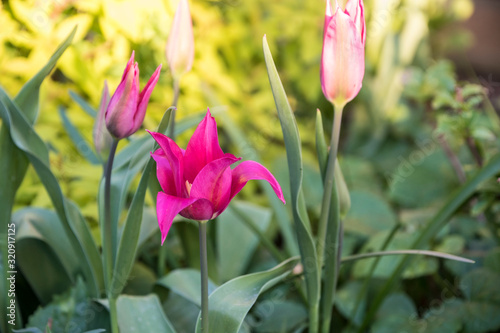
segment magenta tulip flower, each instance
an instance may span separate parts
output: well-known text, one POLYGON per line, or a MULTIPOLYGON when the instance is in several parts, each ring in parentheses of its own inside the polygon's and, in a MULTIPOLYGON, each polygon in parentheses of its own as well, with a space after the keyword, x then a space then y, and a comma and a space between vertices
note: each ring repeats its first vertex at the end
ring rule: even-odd
POLYGON ((222 213, 236 194, 240 192, 249 180, 256 179, 263 179, 269 182, 279 199, 285 203, 281 188, 273 175, 262 165, 253 161, 243 161, 231 170, 232 165, 241 159, 231 154, 223 152, 219 145, 216 122, 208 110, 206 116, 196 129, 187 146, 186 150, 180 149, 175 142, 165 135, 154 132, 149 132, 161 147, 151 154, 157 165, 157 176, 162 189, 157 195, 157 215, 163 243, 172 224, 174 217, 178 214, 189 219, 200 221, 207 221, 213 219, 222 213))
POLYGON ((327 1, 324 30, 324 37, 321 62, 321 83, 323 92, 326 98, 332 103, 337 106, 343 106, 357 95, 361 88, 365 69, 364 54, 366 35, 366 31, 364 15, 364 8, 362 0, 347 0, 343 9, 339 3, 339 0, 335 0, 335 6, 333 16, 330 0, 327 1))
POLYGON ((160 74, 161 66, 158 66, 154 73, 151 77, 142 91, 139 88, 139 70, 137 62, 134 62, 134 53, 133 51, 122 77, 121 81, 111 99, 106 110, 105 117, 105 121, 109 132, 117 139, 121 139, 129 136, 136 132, 142 124, 146 111, 150 96, 158 80, 160 74))

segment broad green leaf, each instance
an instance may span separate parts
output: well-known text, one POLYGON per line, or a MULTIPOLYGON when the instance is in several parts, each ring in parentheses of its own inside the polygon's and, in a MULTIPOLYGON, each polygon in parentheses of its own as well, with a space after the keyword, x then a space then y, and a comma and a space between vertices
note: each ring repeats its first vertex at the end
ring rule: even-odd
POLYGON ((120 331, 121 333, 150 332, 175 333, 175 331, 172 325, 165 315, 157 296, 153 294, 146 296, 131 296, 123 295, 118 298, 117 302, 118 320, 120 331))
MULTIPOLYGON (((7 243, 3 240, 7 239, 7 224, 10 219, 15 195, 24 177, 29 163, 26 157, 16 146, 12 141, 10 133, 9 124, 3 119, 0 129, 0 173, 5 176, 0 178, 0 214, 0 251, 2 254, 2 261, 7 263, 7 243)), ((39 92, 40 86, 44 79, 50 72, 61 55, 70 44, 75 33, 76 27, 61 44, 44 67, 29 81, 24 85, 14 100, 16 104, 27 119, 28 124, 33 124, 37 116, 39 99, 39 92)), ((0 327, 3 331, 7 330, 6 318, 4 310, 9 298, 5 296, 0 298, 0 327)), ((7 266, 3 266, 2 277, 0 284, 0 295, 7 295, 5 284, 7 273, 7 266)), ((10 99, 1 88, 2 92, 0 100, 7 104, 10 103, 10 99)))
MULTIPOLYGON (((230 207, 217 220, 216 239, 219 276, 219 281, 227 281, 243 274, 248 266, 250 261, 259 242, 257 235, 247 227, 244 221, 230 207)), ((265 232, 269 227, 271 220, 271 213, 269 210, 249 203, 233 201, 231 205, 235 205, 244 214, 253 221, 255 226, 260 229, 261 232, 265 232)))
POLYGON ((93 148, 89 144, 83 137, 76 127, 72 123, 70 119, 67 116, 64 108, 60 107, 59 110, 59 114, 62 120, 63 125, 68 135, 82 156, 86 158, 89 163, 94 164, 100 164, 100 160, 94 152, 93 148))
POLYGON ((357 325, 361 324, 366 307, 368 294, 360 295, 360 292, 362 292, 363 286, 361 281, 351 281, 344 285, 337 292, 335 300, 335 304, 339 312, 345 317, 357 325), (360 298, 360 303, 361 304, 357 305, 358 298, 360 298))
MULTIPOLYGON (((415 249, 421 248, 431 240, 433 236, 437 234, 447 223, 458 208, 462 206, 465 201, 473 194, 481 183, 495 176, 500 170, 500 154, 497 154, 480 170, 458 189, 453 192, 442 208, 433 219, 431 219, 420 233, 417 238, 409 247, 415 249)), ((383 300, 399 279, 412 260, 411 256, 406 256, 393 272, 390 278, 379 291, 375 297, 368 313, 363 323, 362 328, 367 327, 377 311, 383 300)))
POLYGON ((365 191, 354 190, 350 192, 351 200, 351 205, 352 209, 346 214, 344 227, 346 231, 361 234, 364 236, 369 236, 374 234, 379 231, 390 230, 396 223, 396 216, 387 202, 381 196, 365 191))
POLYGON ((16 239, 17 263, 35 293, 42 304, 48 304, 52 299, 53 295, 65 292, 75 280, 75 274, 78 270, 78 263, 75 259, 76 255, 66 236, 60 220, 54 212, 39 208, 26 208, 16 212, 13 216, 13 221, 16 225, 17 234, 16 239))
POLYGON ((289 332, 300 325, 307 321, 307 309, 300 303, 292 301, 277 299, 270 299, 256 304, 252 313, 257 319, 254 321, 249 321, 249 326, 251 326, 253 332, 266 333, 289 332))
MULTIPOLYGON (((149 154, 145 154, 149 159, 143 173, 139 184, 136 190, 130 206, 118 247, 117 258, 114 267, 113 277, 111 285, 111 289, 116 297, 121 291, 125 284, 133 264, 137 250, 142 221, 145 196, 148 188, 149 178, 155 164, 154 160, 149 158, 149 154)), ((160 129, 167 128, 171 109, 167 109, 162 121, 159 125, 160 129)), ((152 150, 152 146, 149 148, 152 150)))
MULTIPOLYGON (((282 263, 274 268, 267 271, 241 276, 229 281, 218 288, 209 296, 209 328, 211 332, 237 333, 242 325, 245 318, 248 312, 255 302, 260 294, 278 283, 288 276, 299 262, 298 257, 293 257, 282 263)), ((201 331, 199 316, 197 322, 196 333, 201 331)))
POLYGON ((88 293, 83 282, 79 278, 74 287, 59 295, 55 295, 51 303, 44 307, 40 307, 30 317, 28 321, 27 327, 36 327, 44 331, 47 324, 51 319, 52 332, 83 332, 90 330, 103 328, 110 331, 108 314, 102 305, 89 299, 87 295, 88 293))
POLYGON ((190 333, 195 331, 196 323, 200 310, 200 306, 196 305, 185 298, 175 293, 171 292, 168 296, 166 300, 162 304, 163 310, 168 318, 176 318, 172 322, 173 326, 177 332, 186 332, 190 333))
POLYGON ((295 225, 302 263, 305 268, 304 273, 306 281, 307 294, 309 305, 310 330, 315 331, 318 323, 320 284, 320 274, 317 262, 317 256, 314 241, 311 233, 311 229, 306 210, 302 190, 302 160, 301 143, 296 122, 285 92, 273 60, 266 38, 264 36, 263 41, 264 54, 270 83, 283 132, 287 154, 292 200, 292 208, 295 225))
MULTIPOLYGON (((176 269, 157 281, 157 284, 170 290, 194 304, 200 308, 201 306, 201 279, 199 270, 191 269, 176 269)), ((209 278, 208 285, 208 294, 210 295, 217 287, 209 278)))
POLYGON ((88 291, 93 295, 97 296, 101 290, 102 280, 102 268, 100 261, 99 254, 91 237, 89 243, 88 239, 90 232, 86 223, 81 224, 80 219, 72 220, 79 214, 75 212, 74 206, 69 204, 63 195, 57 179, 51 171, 48 156, 48 149, 40 138, 22 114, 6 95, 4 91, 0 89, 0 93, 2 96, 0 103, 0 116, 9 129, 12 141, 18 149, 22 150, 33 166, 50 197, 56 211, 64 227, 67 236, 77 255, 77 260, 81 261, 82 273, 88 286, 88 291), (79 232, 83 230, 86 232, 79 234, 79 232))

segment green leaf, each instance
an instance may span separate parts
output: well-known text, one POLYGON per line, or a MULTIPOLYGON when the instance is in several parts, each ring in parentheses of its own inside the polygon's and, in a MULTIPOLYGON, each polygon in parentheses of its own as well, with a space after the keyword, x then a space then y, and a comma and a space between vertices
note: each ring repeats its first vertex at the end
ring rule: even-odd
POLYGON ((315 331, 318 324, 320 285, 320 274, 317 262, 317 256, 314 241, 311 233, 311 229, 306 210, 302 190, 302 160, 301 143, 295 118, 292 111, 276 68, 265 36, 264 35, 263 42, 264 55, 270 83, 272 90, 282 129, 287 153, 288 165, 290 177, 290 185, 292 197, 292 208, 295 225, 301 256, 302 263, 305 268, 304 272, 306 283, 311 330, 315 331))
POLYGON ((75 127, 67 116, 64 108, 60 107, 59 110, 59 114, 62 120, 63 125, 66 131, 70 138, 73 142, 80 153, 89 162, 96 165, 101 164, 99 159, 92 148, 83 137, 76 127, 75 127))
MULTIPOLYGON (((28 167, 28 160, 24 154, 13 144, 9 131, 10 131, 8 124, 5 120, 1 123, 0 134, 0 174, 5 176, 0 178, 0 214, 0 238, 3 240, 7 238, 7 224, 10 219, 15 195, 23 179, 28 167)), ((75 32, 75 28, 62 44, 58 48, 46 65, 29 81, 24 85, 14 100, 16 104, 27 118, 28 124, 33 124, 38 113, 39 93, 40 86, 44 79, 50 72, 61 55, 71 42, 75 32)), ((2 282, 0 282, 0 295, 6 295, 0 298, 0 324, 2 331, 7 331, 6 317, 4 311, 8 301, 5 285, 7 274, 7 266, 4 264, 2 272, 2 282)), ((7 263, 7 242, 1 241, 0 250, 2 254, 2 261, 7 263)), ((0 101, 6 104, 11 102, 9 98, 1 88, 0 101)))
POLYGON ((76 278, 75 274, 79 269, 79 262, 74 259, 76 255, 66 236, 60 220, 54 212, 39 208, 25 208, 13 214, 13 221, 16 225, 17 234, 16 239, 17 263, 35 293, 42 304, 48 304, 52 299, 53 295, 65 292, 76 278))
POLYGON ((9 129, 12 141, 18 149, 22 150, 33 166, 50 197, 56 211, 65 229, 66 235, 73 247, 77 255, 77 260, 81 261, 82 272, 88 285, 88 291, 96 297, 99 293, 103 284, 102 277, 102 268, 98 251, 88 229, 88 225, 83 221, 80 214, 75 210, 75 206, 70 205, 63 195, 57 179, 51 171, 48 156, 48 149, 23 115, 10 100, 2 89, 0 89, 0 116, 9 129))
POLYGON ((259 319, 256 322, 250 321, 250 325, 252 328, 252 332, 266 333, 289 332, 296 328, 301 324, 307 321, 307 309, 300 303, 292 301, 276 299, 271 299, 256 303, 255 308, 252 312, 259 319))
MULTIPOLYGON (((219 281, 227 281, 243 274, 248 266, 259 242, 257 235, 249 229, 239 216, 230 207, 217 220, 217 249, 218 259, 219 281)), ((235 205, 244 214, 254 222, 261 232, 265 232, 269 228, 271 220, 271 214, 270 210, 249 203, 233 201, 231 205, 235 205)))
MULTIPOLYGON (((149 158, 149 154, 146 154, 149 160, 142 174, 140 182, 132 200, 124 226, 122 235, 118 247, 117 257, 114 269, 113 277, 110 290, 114 292, 114 297, 118 296, 123 289, 132 268, 134 262, 138 244, 142 221, 145 197, 148 187, 150 174, 156 164, 153 159, 149 158)), ((165 113, 161 122, 158 128, 167 128, 170 117, 171 107, 165 113)))
MULTIPOLYGON (((157 284, 168 289, 196 305, 200 308, 201 306, 201 288, 200 290, 201 282, 200 271, 193 269, 176 269, 157 281, 157 284)), ((208 293, 209 295, 218 287, 209 278, 208 285, 208 293)))
POLYGON ((379 231, 391 230, 396 223, 396 216, 387 202, 380 196, 366 191, 359 190, 353 190, 350 194, 352 208, 347 214, 345 218, 344 229, 348 231, 366 236, 372 235, 379 231))
MULTIPOLYGON (((285 247, 289 255, 292 256, 298 255, 299 251, 297 241, 292 229, 292 224, 286 208, 276 196, 274 190, 264 181, 258 181, 262 189, 266 195, 276 217, 277 222, 281 230, 285 243, 285 247)), ((252 149, 248 139, 244 135, 244 131, 233 121, 229 115, 219 118, 224 126, 224 130, 228 135, 236 147, 245 147, 241 150, 241 154, 249 151, 253 152, 249 154, 248 158, 260 163, 262 162, 256 151, 252 149)))
POLYGON ((76 285, 66 292, 60 295, 56 295, 51 303, 45 307, 37 309, 33 315, 29 317, 27 327, 36 327, 43 331, 50 320, 53 332, 69 332, 74 331, 83 332, 90 329, 106 328, 109 332, 109 320, 106 312, 102 305, 92 301, 87 296, 87 291, 83 282, 78 278, 76 285))
POLYGON ((131 296, 123 295, 118 298, 117 302, 118 320, 120 331, 121 333, 150 332, 175 333, 175 331, 172 325, 163 312, 162 308, 157 296, 153 294, 146 296, 131 296))
MULTIPOLYGON (((415 241, 411 244, 410 248, 417 249, 425 246, 433 236, 437 234, 447 223, 456 210, 461 207, 466 200, 473 194, 481 183, 495 176, 500 170, 500 154, 497 154, 480 170, 458 189, 453 192, 442 208, 433 219, 431 219, 420 233, 415 241)), ((367 327, 369 323, 373 318, 383 300, 395 284, 411 261, 413 259, 409 256, 406 256, 393 272, 390 279, 387 281, 374 298, 372 305, 363 323, 362 328, 367 327)))
MULTIPOLYGON (((293 269, 299 262, 298 257, 293 257, 270 270, 262 272, 241 276, 229 281, 218 288, 209 296, 209 323, 211 332, 237 333, 241 326, 248 312, 255 302, 260 294, 281 281, 291 273, 293 269)), ((201 332, 200 320, 198 316, 196 332, 201 332)))
POLYGON ((74 92, 75 91, 70 90, 69 93, 70 97, 89 115, 93 118, 96 118, 97 114, 97 111, 84 100, 81 96, 74 92))

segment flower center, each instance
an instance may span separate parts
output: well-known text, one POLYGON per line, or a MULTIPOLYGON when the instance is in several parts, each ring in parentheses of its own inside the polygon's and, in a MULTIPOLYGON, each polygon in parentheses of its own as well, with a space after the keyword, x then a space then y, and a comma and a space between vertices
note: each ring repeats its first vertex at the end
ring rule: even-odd
POLYGON ((191 188, 192 188, 192 184, 190 183, 186 180, 186 182, 185 183, 188 196, 190 196, 191 188))

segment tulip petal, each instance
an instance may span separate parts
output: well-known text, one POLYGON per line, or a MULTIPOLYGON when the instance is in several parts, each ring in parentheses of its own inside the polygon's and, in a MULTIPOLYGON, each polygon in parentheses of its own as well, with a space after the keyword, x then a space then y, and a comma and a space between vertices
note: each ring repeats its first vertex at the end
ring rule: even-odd
POLYGON ((324 95, 330 102, 334 103, 345 104, 354 98, 358 93, 361 88, 364 71, 364 46, 362 42, 362 36, 357 31, 356 25, 350 16, 337 8, 336 12, 330 19, 327 15, 325 19, 326 26, 325 26, 322 58, 321 65, 321 82, 324 95))
POLYGON ((164 149, 159 148, 153 153, 151 153, 151 157, 155 160, 157 167, 157 172, 156 172, 158 180, 163 191, 167 194, 175 196, 177 195, 177 188, 175 182, 175 180, 171 166, 163 150, 164 149))
POLYGON ((275 192, 278 198, 285 204, 285 200, 281 188, 275 177, 271 174, 269 170, 260 164, 254 161, 244 161, 237 166, 232 172, 232 176, 231 195, 230 200, 232 200, 237 193, 239 193, 249 180, 255 180, 259 179, 266 180, 271 186, 275 192))
POLYGON ((214 218, 222 212, 221 208, 226 208, 230 200, 231 192, 231 183, 232 181, 230 165, 241 159, 237 158, 230 154, 226 154, 226 156, 220 159, 208 163, 199 173, 196 177, 192 185, 190 195, 191 197, 204 198, 208 200, 212 203, 215 215, 210 218, 210 219, 214 218))
POLYGON ((133 128, 133 123, 131 122, 136 112, 139 90, 139 71, 137 63, 130 66, 128 64, 124 73, 122 81, 121 81, 111 99, 108 106, 105 117, 107 127, 111 134, 120 139, 128 136, 134 133, 133 128))
POLYGON ((194 58, 194 39, 191 15, 189 8, 188 0, 181 0, 178 4, 174 17, 167 43, 166 50, 166 57, 168 61, 172 75, 176 81, 181 75, 191 69, 194 58))
POLYGON ((211 115, 208 109, 206 116, 196 129, 187 146, 185 154, 185 166, 190 166, 184 170, 184 175, 189 182, 192 183, 201 169, 211 162, 224 156, 224 154, 219 144, 217 129, 217 126, 215 120, 211 115))
POLYGON ((157 214, 159 226, 161 232, 162 238, 162 246, 172 224, 174 217, 187 207, 194 203, 199 199, 193 198, 181 198, 174 196, 169 195, 159 191, 157 198, 157 214))
POLYGON ((160 64, 152 75, 140 94, 138 99, 137 110, 133 118, 133 125, 136 130, 140 127, 143 122, 145 115, 150 96, 159 78, 162 65, 160 64))
POLYGON ((363 0, 349 0, 346 5, 346 11, 349 15, 355 24, 356 28, 362 39, 363 46, 365 45, 366 35, 363 0))
POLYGON ((191 198, 197 200, 192 204, 180 212, 179 214, 184 217, 190 219, 198 221, 207 221, 213 218, 214 214, 214 210, 213 206, 209 200, 202 198, 195 198, 191 198))
MULTIPOLYGON (((172 173, 172 177, 175 184, 175 190, 177 195, 181 197, 187 197, 186 193, 184 177, 183 172, 183 154, 182 150, 178 147, 176 143, 167 136, 160 133, 148 131, 153 137, 160 146, 164 153, 166 158, 170 165, 170 169, 172 173)), ((167 182, 165 182, 165 186, 169 186, 167 182)), ((170 189, 168 193, 172 193, 170 189)))

